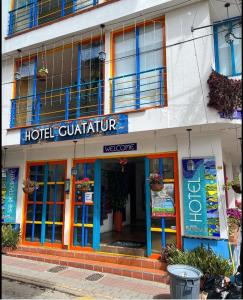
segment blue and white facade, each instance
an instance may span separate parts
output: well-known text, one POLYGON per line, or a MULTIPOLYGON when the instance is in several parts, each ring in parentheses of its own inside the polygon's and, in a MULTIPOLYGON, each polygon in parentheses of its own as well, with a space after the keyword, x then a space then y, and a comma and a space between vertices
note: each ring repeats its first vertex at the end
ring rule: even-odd
MULTIPOLYGON (((136 165, 137 182, 144 182, 145 205, 143 209, 139 203, 135 204, 137 213, 146 222, 146 256, 153 254, 153 233, 161 233, 161 248, 167 243, 169 235, 175 234, 178 246, 190 249, 202 243, 212 246, 217 253, 229 258, 226 207, 235 207, 235 200, 240 200, 241 195, 236 194, 231 190, 226 194, 224 188, 225 180, 241 174, 241 112, 232 120, 221 118, 217 111, 208 107, 208 88, 207 81, 212 69, 233 79, 241 79, 241 24, 242 13, 239 1, 229 1, 228 16, 224 1, 207 0, 203 1, 162 0, 58 1, 48 0, 44 1, 8 0, 2 8, 2 150, 5 155, 4 168, 19 168, 18 187, 16 201, 16 222, 25 233, 29 232, 29 242, 45 244, 45 237, 50 233, 49 242, 55 242, 55 227, 60 226, 60 247, 71 248, 77 244, 85 247, 85 229, 92 228, 90 245, 95 251, 100 251, 100 235, 112 229, 112 213, 108 213, 107 219, 102 223, 98 218, 101 213, 101 199, 102 165, 108 160, 142 158, 141 166, 136 165), (191 155, 193 159, 213 158, 215 162, 219 224, 219 233, 217 237, 197 235, 192 236, 185 233, 185 217, 182 160, 191 155), (176 222, 167 226, 163 217, 156 226, 152 219, 150 211, 150 191, 146 179, 153 163, 158 165, 158 172, 165 172, 166 167, 173 170, 172 178, 164 176, 168 184, 173 182, 177 201, 176 222), (88 220, 75 221, 75 193, 71 170, 76 160, 83 172, 79 179, 93 176, 94 209, 92 221, 88 220), (43 187, 44 202, 38 203, 38 193, 30 199, 22 191, 22 180, 32 175, 43 187), (103 152, 106 145, 136 144, 135 148, 120 147, 118 152, 103 152), (59 219, 48 219, 47 209, 52 204, 55 213, 60 210, 62 215, 59 219), (54 182, 54 199, 48 204, 48 182, 54 182), (230 28, 235 37, 232 43, 227 43, 225 37, 230 28), (70 179, 70 192, 59 191, 70 179), (188 144, 188 128, 192 128, 190 152, 188 144), (40 219, 35 219, 33 211, 27 209, 30 203, 36 215, 39 209, 40 219), (74 236, 80 226, 81 241, 74 236), (41 78, 40 69, 47 69, 48 73, 41 78), (106 53, 105 61, 98 59, 102 52, 106 53), (36 240, 34 235, 37 230, 41 238, 36 240), (77 140, 75 158, 73 140, 77 140), (55 160, 54 174, 49 173, 55 160), (173 159, 173 168, 166 159, 173 159), (39 179, 39 172, 43 171, 44 177, 39 179), (60 195, 66 199, 58 201, 60 195), (28 220, 28 212, 33 215, 28 220)), ((129 204, 126 208, 127 223, 132 213, 129 204)), ((137 188, 137 200, 142 192, 137 188)))

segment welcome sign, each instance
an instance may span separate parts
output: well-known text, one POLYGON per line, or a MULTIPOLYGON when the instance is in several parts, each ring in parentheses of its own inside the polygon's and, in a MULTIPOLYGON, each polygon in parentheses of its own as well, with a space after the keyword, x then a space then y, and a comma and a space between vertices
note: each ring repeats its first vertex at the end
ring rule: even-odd
POLYGON ((119 134, 123 134, 128 133, 128 119, 127 115, 113 115, 88 119, 76 120, 69 122, 62 122, 50 125, 36 126, 37 127, 27 128, 21 129, 20 145, 24 145, 29 144, 34 144, 43 141, 49 142, 58 141, 86 138, 96 136, 101 136, 119 134))
POLYGON ((185 236, 210 237, 220 237, 220 235, 218 205, 218 198, 216 174, 216 167, 214 158, 208 157, 210 158, 193 158, 195 169, 192 171, 187 170, 187 165, 188 159, 182 159, 183 173, 183 185, 184 207, 184 232, 185 236))

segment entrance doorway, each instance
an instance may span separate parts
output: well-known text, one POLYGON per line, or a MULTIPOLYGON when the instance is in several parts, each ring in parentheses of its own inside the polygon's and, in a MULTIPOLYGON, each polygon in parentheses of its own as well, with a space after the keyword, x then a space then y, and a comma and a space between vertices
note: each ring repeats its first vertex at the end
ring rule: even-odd
POLYGON ((57 161, 53 162, 43 162, 27 163, 27 178, 35 182, 40 186, 31 194, 26 194, 25 203, 25 215, 23 227, 23 235, 24 243, 29 243, 37 245, 51 245, 55 244, 61 248, 63 244, 64 228, 65 193, 66 165, 66 161, 57 161))
POLYGON ((101 199, 100 222, 100 247, 101 251, 107 252, 142 256, 146 256, 146 220, 145 197, 145 180, 144 157, 138 157, 136 158, 129 158, 126 164, 122 165, 120 159, 109 159, 101 161, 101 199), (121 214, 121 228, 117 228, 117 219, 121 214), (120 213, 115 212, 120 208, 120 213))

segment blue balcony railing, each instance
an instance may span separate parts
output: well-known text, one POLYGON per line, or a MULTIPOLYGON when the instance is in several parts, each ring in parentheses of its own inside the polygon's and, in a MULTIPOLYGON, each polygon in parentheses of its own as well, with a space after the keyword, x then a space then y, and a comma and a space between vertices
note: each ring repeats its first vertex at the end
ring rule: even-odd
POLYGON ((17 98, 11 100, 10 128, 23 127, 31 125, 38 125, 52 122, 56 122, 84 117, 98 116, 103 114, 103 80, 99 80, 80 84, 79 85, 69 86, 63 88, 55 89, 44 92, 17 98))
POLYGON ((165 74, 165 68, 161 67, 142 72, 111 78, 110 80, 112 84, 112 113, 127 111, 131 111, 138 110, 150 107, 164 106, 165 92, 165 86, 164 82, 165 74))
POLYGON ((28 1, 26 0, 26 4, 15 9, 9 12, 8 37, 15 33, 31 28, 36 27, 40 25, 63 17, 84 9, 94 6, 98 4, 99 0, 61 0, 57 1, 51 0, 34 0, 28 1))

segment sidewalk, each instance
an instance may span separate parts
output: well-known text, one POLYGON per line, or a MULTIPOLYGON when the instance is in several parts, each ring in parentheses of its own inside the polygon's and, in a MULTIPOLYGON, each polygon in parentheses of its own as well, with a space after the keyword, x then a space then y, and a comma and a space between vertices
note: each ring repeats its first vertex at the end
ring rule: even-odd
POLYGON ((48 270, 57 266, 53 264, 2 255, 2 277, 8 278, 27 283, 32 283, 39 286, 53 289, 73 295, 81 299, 170 299, 169 290, 169 286, 165 284, 148 281, 116 275, 69 267, 63 267, 66 268, 56 273, 49 272, 48 270), (101 274, 104 276, 96 281, 90 281, 86 279, 86 277, 95 274, 101 274))

